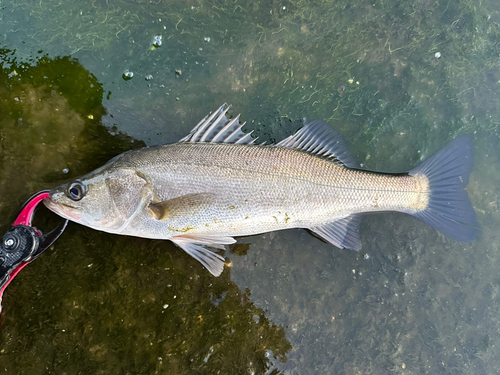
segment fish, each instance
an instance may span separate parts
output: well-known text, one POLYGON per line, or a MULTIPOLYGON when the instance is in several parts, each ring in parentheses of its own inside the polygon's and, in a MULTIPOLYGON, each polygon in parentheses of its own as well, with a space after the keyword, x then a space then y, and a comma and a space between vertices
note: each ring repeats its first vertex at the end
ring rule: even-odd
POLYGON ((226 114, 230 107, 225 104, 199 122, 189 134, 176 143, 130 150, 115 157, 101 167, 80 178, 54 188, 43 202, 51 210, 64 218, 100 231, 116 234, 171 241, 197 260, 216 277, 223 272, 225 259, 218 251, 236 242, 235 237, 245 236, 292 228, 305 228, 337 248, 361 249, 360 222, 364 214, 391 211, 402 212, 420 219, 445 235, 463 242, 473 242, 478 230, 478 222, 466 190, 473 164, 473 147, 470 135, 459 136, 416 167, 404 173, 384 173, 362 169, 351 154, 343 137, 323 120, 309 122, 294 134, 275 144, 257 144, 251 133, 243 132, 238 115, 230 120, 226 114))

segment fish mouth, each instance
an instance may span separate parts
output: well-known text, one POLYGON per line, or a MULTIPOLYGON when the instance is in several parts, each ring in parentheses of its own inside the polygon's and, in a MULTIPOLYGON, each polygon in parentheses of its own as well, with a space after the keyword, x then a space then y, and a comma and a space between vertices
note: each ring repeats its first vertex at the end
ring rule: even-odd
POLYGON ((74 207, 69 206, 62 203, 53 201, 52 197, 49 196, 43 200, 44 205, 50 210, 62 217, 73 221, 77 221, 81 219, 81 213, 76 212, 74 207))

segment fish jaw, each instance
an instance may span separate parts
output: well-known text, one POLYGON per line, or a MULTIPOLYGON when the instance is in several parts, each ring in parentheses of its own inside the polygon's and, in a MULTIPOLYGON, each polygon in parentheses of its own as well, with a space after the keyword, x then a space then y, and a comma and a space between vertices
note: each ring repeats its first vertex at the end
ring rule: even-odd
MULTIPOLYGON (((82 213, 77 211, 75 208, 68 205, 62 203, 58 203, 58 202, 52 199, 52 194, 48 197, 43 200, 44 205, 50 210, 62 217, 72 221, 79 222, 82 217, 82 213)), ((63 193, 58 193, 61 194, 63 193)))
POLYGON ((84 225, 97 230, 101 230, 110 233, 120 233, 114 228, 121 228, 125 225, 123 223, 125 220, 117 213, 112 220, 107 220, 103 217, 97 222, 94 217, 81 210, 77 207, 73 207, 64 203, 58 201, 49 197, 43 200, 44 205, 50 210, 62 217, 82 225, 84 225))

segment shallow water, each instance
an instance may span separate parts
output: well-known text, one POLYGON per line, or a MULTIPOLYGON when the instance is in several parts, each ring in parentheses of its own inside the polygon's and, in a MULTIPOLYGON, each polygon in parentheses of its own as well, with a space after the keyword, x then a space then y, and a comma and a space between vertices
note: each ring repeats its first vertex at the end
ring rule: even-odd
MULTIPOLYGON (((387 171, 406 171, 459 134, 473 134, 476 161, 468 190, 482 229, 476 241, 468 245, 446 238, 416 219, 400 214, 369 215, 362 224, 362 252, 339 250, 298 229, 242 238, 226 254, 229 265, 220 278, 213 278, 200 264, 169 242, 113 236, 73 224, 50 250, 24 270, 5 291, 0 338, 0 371, 11 374, 378 374, 500 374, 500 243, 499 60, 500 12, 497 2, 363 1, 175 1, 61 2, 50 0, 42 2, 2 1, 0 11, 0 175, 0 230, 6 231, 24 201, 35 192, 85 174, 120 152, 137 147, 173 142, 185 136, 200 119, 226 101, 234 105, 230 115, 239 114, 262 140, 275 141, 295 132, 305 120, 323 118, 344 135, 353 153, 366 168, 387 171)), ((42 208, 35 225, 49 229, 58 219, 42 208)))

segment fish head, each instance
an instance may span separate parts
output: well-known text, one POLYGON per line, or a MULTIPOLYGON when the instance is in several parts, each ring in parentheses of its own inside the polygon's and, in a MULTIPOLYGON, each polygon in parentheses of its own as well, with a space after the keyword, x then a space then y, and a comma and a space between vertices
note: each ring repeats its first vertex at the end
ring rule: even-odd
POLYGON ((44 200, 44 204, 51 210, 64 218, 95 229, 114 233, 118 233, 151 201, 152 193, 145 178, 131 168, 113 168, 115 169, 98 170, 81 178, 59 186, 50 191, 49 198, 44 200))

